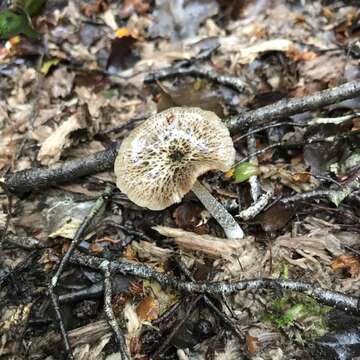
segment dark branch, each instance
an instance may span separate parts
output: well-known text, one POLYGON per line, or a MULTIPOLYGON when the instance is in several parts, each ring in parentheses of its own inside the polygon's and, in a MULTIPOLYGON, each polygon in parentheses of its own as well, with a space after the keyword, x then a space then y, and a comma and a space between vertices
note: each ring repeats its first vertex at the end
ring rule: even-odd
POLYGON ((271 105, 265 106, 255 110, 247 112, 243 114, 229 118, 226 123, 231 132, 233 133, 246 126, 260 125, 296 114, 315 110, 325 106, 358 96, 360 96, 360 80, 356 80, 337 87, 314 93, 314 94, 298 98, 285 99, 271 105))
MULTIPOLYGON (((360 314, 360 303, 358 297, 348 296, 341 293, 320 288, 314 285, 295 281, 280 279, 263 278, 230 282, 201 283, 181 281, 173 277, 157 272, 146 266, 122 261, 111 261, 109 265, 112 272, 118 272, 124 275, 132 275, 143 279, 147 279, 156 281, 164 287, 168 287, 189 293, 228 294, 244 290, 267 289, 283 289, 303 293, 313 298, 320 303, 351 313, 360 314)), ((100 268, 103 259, 89 256, 76 252, 69 261, 74 263, 96 269, 100 268)))
POLYGON ((228 86, 241 93, 245 90, 246 86, 245 82, 238 77, 227 75, 217 73, 210 69, 199 68, 192 66, 190 67, 173 67, 165 68, 160 70, 155 73, 151 73, 145 77, 144 82, 147 83, 151 83, 156 81, 178 76, 194 76, 208 79, 222 85, 228 86))
POLYGON ((70 182, 82 177, 90 175, 111 169, 114 163, 117 151, 115 145, 107 150, 95 153, 83 159, 65 162, 60 166, 54 169, 33 168, 13 173, 10 173, 5 176, 5 186, 9 192, 19 194, 38 189, 70 182))

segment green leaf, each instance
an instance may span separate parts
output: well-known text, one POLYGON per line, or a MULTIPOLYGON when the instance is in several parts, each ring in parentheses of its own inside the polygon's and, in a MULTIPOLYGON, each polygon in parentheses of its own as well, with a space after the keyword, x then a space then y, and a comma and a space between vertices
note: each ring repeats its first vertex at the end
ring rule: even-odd
POLYGON ((21 10, 27 13, 27 15, 31 17, 39 14, 42 8, 46 2, 46 0, 13 0, 12 5, 15 9, 20 10, 21 10))
POLYGON ((238 165, 235 169, 235 183, 238 183, 246 181, 252 176, 257 175, 259 170, 258 166, 254 165, 249 162, 245 162, 238 165))
POLYGON ((18 14, 11 10, 5 10, 0 12, 0 39, 7 39, 14 36, 21 34, 25 35, 32 40, 38 39, 39 37, 38 33, 33 29, 28 17, 23 13, 18 14))
POLYGON ((297 304, 293 306, 288 310, 285 313, 277 322, 278 322, 278 326, 283 326, 290 325, 298 318, 303 315, 304 311, 304 305, 300 304, 297 304))
POLYGON ((52 58, 54 59, 50 59, 44 62, 41 67, 40 72, 46 76, 48 73, 51 67, 57 65, 60 61, 60 59, 56 58, 52 58))

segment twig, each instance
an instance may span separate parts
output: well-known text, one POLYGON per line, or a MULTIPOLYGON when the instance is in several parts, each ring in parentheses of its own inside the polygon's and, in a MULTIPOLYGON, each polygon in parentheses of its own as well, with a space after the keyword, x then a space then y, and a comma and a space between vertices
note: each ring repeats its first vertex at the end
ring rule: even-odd
POLYGON ((15 235, 11 233, 6 233, 6 235, 4 231, 3 244, 10 244, 15 248, 21 248, 27 250, 31 250, 44 248, 45 247, 40 244, 39 240, 34 237, 28 236, 21 236, 15 235))
POLYGON ((119 346, 119 350, 121 355, 121 360, 130 360, 129 356, 126 349, 126 342, 122 334, 119 326, 116 320, 112 307, 111 300, 112 296, 111 273, 109 265, 109 261, 105 260, 101 263, 100 268, 104 274, 104 310, 109 324, 112 329, 113 333, 114 333, 119 346))
POLYGON ((246 86, 245 82, 238 77, 226 75, 221 74, 217 73, 210 69, 206 69, 193 66, 188 67, 173 67, 165 68, 149 74, 144 78, 144 83, 150 83, 154 82, 158 80, 162 80, 173 77, 186 75, 187 76, 192 76, 204 78, 211 80, 219 84, 227 86, 232 88, 241 93, 245 90, 246 86))
POLYGON ((181 302, 177 302, 174 304, 160 316, 156 319, 152 321, 152 325, 154 326, 158 326, 162 323, 164 323, 167 325, 175 316, 181 304, 181 302))
MULTIPOLYGON (((213 301, 208 294, 203 294, 202 299, 204 302, 227 327, 233 331, 233 332, 239 339, 243 340, 243 337, 235 325, 228 316, 224 313, 215 305, 213 301)), ((195 279, 180 258, 176 258, 176 261, 181 270, 185 275, 187 279, 195 283, 195 279)), ((226 298, 223 296, 223 301, 226 302, 226 298)))
POLYGON ((313 191, 297 194, 284 198, 280 199, 280 203, 281 202, 285 204, 294 202, 307 200, 313 198, 328 197, 332 195, 333 193, 334 195, 339 191, 337 190, 315 190, 313 191))
POLYGON ((107 150, 95 153, 86 158, 82 159, 65 162, 57 168, 53 169, 34 168, 7 174, 4 179, 5 185, 10 192, 20 194, 33 190, 73 181, 79 178, 111 169, 114 163, 117 151, 115 145, 107 150))
POLYGON ((290 122, 276 122, 250 130, 245 133, 238 136, 233 137, 233 142, 235 143, 249 136, 268 129, 276 127, 285 126, 303 127, 307 127, 308 125, 309 124, 301 123, 297 123, 289 121, 290 122))
POLYGON ((96 299, 100 297, 103 293, 104 289, 104 286, 102 282, 99 282, 94 284, 87 288, 76 291, 70 292, 66 294, 60 295, 58 299, 60 304, 67 303, 71 303, 78 302, 85 299, 96 299))
POLYGON ((274 194, 274 190, 271 190, 261 196, 256 203, 246 209, 242 210, 238 215, 235 215, 235 217, 239 217, 244 220, 246 221, 252 219, 262 211, 268 204, 270 200, 274 194))
POLYGON ((274 104, 262 107, 256 110, 250 111, 240 115, 229 118, 226 122, 230 132, 234 133, 246 126, 254 125, 258 126, 275 120, 288 117, 303 112, 316 110, 325 106, 348 99, 353 98, 360 95, 360 80, 356 80, 336 87, 318 92, 304 97, 288 99, 284 99, 274 104))
POLYGON ((217 306, 214 303, 209 297, 209 296, 204 294, 203 296, 203 300, 206 305, 215 313, 220 320, 221 321, 235 334, 239 339, 244 340, 244 337, 236 327, 231 320, 226 314, 219 310, 217 306))
POLYGON ((331 201, 336 202, 334 201, 340 202, 347 197, 355 195, 354 192, 359 189, 360 179, 360 166, 355 171, 353 175, 348 179, 348 181, 343 184, 341 184, 339 189, 333 190, 334 189, 326 190, 316 190, 304 193, 296 194, 292 196, 280 199, 281 202, 286 203, 294 202, 304 200, 311 198, 322 197, 327 196, 331 201))
POLYGON ((202 297, 202 295, 199 295, 189 304, 186 312, 174 328, 166 339, 158 349, 152 357, 154 359, 158 359, 160 356, 166 349, 173 338, 189 317, 193 311, 196 305, 202 297))
MULTIPOLYGON (((216 282, 212 283, 206 282, 201 283, 182 281, 175 278, 153 270, 147 266, 121 261, 111 261, 109 265, 112 272, 119 272, 125 275, 132 275, 143 279, 154 280, 164 287, 168 287, 189 293, 230 294, 245 290, 266 289, 281 289, 293 291, 305 294, 313 298, 320 303, 342 310, 349 313, 360 314, 360 303, 358 297, 350 296, 334 291, 324 289, 311 284, 282 279, 260 278, 240 281, 231 283, 227 282, 216 282)), ((85 255, 76 251, 70 261, 74 263, 95 269, 99 269, 102 259, 85 255)))
MULTIPOLYGON (((257 176, 258 175, 254 175, 249 178, 250 190, 251 195, 253 203, 256 203, 258 199, 261 194, 261 188, 259 180, 257 176)), ((255 136, 252 134, 247 137, 247 139, 248 153, 253 154, 256 152, 256 140, 255 136)), ((252 155, 249 159, 249 161, 252 165, 257 166, 258 166, 258 160, 256 155, 252 155)))
POLYGON ((128 234, 131 235, 135 235, 142 239, 147 240, 145 241, 153 242, 153 239, 152 239, 144 233, 142 232, 129 227, 115 222, 116 221, 110 220, 106 220, 105 218, 104 225, 109 225, 115 228, 121 229, 122 230, 128 234))
POLYGON ((49 293, 61 331, 64 342, 65 348, 67 352, 70 359, 73 359, 73 356, 67 333, 65 327, 60 310, 59 301, 57 296, 54 291, 57 285, 59 279, 65 267, 72 255, 78 245, 91 224, 96 215, 98 215, 104 208, 106 204, 107 199, 111 194, 113 190, 113 186, 107 186, 103 194, 96 201, 90 210, 89 214, 87 215, 82 223, 78 229, 73 239, 67 252, 61 261, 55 274, 52 278, 49 285, 48 289, 49 293))
POLYGON ((265 147, 250 154, 244 157, 235 164, 234 163, 234 167, 239 165, 247 161, 254 156, 257 156, 262 154, 274 148, 281 147, 285 147, 296 148, 300 147, 304 145, 304 143, 287 143, 277 142, 279 143, 274 143, 265 147))

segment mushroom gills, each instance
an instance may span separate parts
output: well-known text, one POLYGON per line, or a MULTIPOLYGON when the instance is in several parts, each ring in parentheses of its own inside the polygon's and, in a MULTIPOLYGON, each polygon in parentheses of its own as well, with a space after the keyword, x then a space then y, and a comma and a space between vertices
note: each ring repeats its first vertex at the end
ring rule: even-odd
POLYGON ((229 212, 225 208, 199 181, 196 181, 192 189, 194 193, 209 212, 218 222, 221 226, 226 234, 227 238, 236 238, 240 239, 244 237, 244 234, 240 226, 229 212))

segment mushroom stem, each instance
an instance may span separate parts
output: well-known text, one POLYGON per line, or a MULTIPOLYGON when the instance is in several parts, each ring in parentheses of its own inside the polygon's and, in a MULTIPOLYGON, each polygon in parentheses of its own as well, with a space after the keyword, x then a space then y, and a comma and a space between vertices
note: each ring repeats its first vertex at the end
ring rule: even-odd
POLYGON ((244 233, 240 226, 229 212, 225 208, 222 204, 218 202, 206 188, 197 180, 192 188, 192 190, 204 206, 209 212, 218 222, 224 230, 227 238, 244 238, 244 233))

